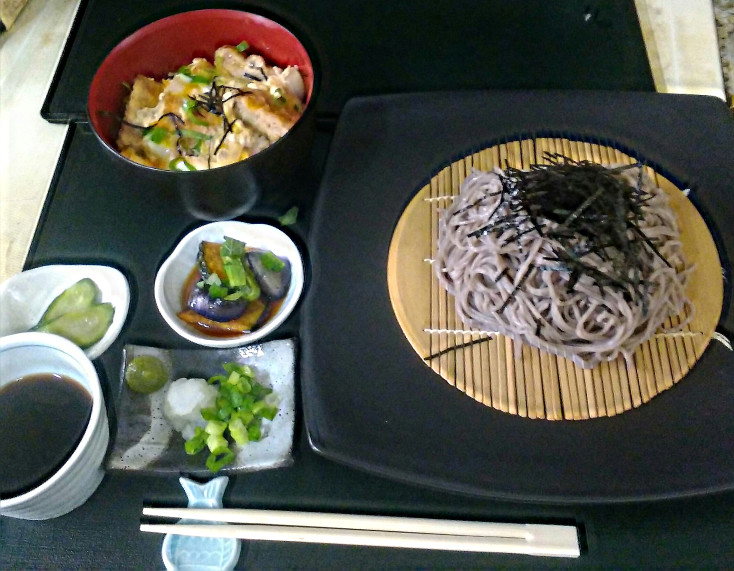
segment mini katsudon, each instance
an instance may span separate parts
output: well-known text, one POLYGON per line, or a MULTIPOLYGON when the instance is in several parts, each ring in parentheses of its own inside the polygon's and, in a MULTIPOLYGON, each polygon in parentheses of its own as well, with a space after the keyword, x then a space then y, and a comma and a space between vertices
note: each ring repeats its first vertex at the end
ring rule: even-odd
POLYGON ((277 141, 291 129, 303 113, 305 93, 304 81, 297 66, 278 67, 269 65, 261 55, 247 53, 249 46, 244 42, 236 46, 222 46, 215 51, 213 63, 204 58, 197 58, 160 81, 139 74, 130 87, 123 120, 117 139, 117 146, 122 155, 137 163, 160 169, 187 171, 212 169, 241 161, 261 151, 277 141))

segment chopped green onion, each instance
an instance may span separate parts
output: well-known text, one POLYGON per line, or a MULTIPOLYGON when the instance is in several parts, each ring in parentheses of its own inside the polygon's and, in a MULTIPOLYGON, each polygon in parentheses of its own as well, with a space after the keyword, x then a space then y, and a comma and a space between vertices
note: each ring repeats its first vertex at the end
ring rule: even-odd
POLYGON ((206 445, 212 454, 217 450, 221 450, 224 448, 228 448, 228 443, 226 439, 221 433, 217 435, 208 435, 206 441, 206 445))
POLYGON ((278 408, 273 406, 270 406, 263 408, 261 412, 261 415, 265 418, 272 421, 275 417, 278 411, 278 408))
POLYGON ((246 51, 249 47, 249 46, 248 42, 244 41, 241 41, 236 47, 236 48, 239 52, 243 52, 246 51))
POLYGON ((255 380, 253 368, 234 362, 222 364, 226 374, 215 375, 208 379, 209 384, 218 384, 218 394, 215 402, 217 407, 201 409, 202 418, 207 421, 206 428, 197 427, 194 436, 185 443, 186 454, 197 454, 206 447, 211 451, 205 463, 208 469, 215 472, 234 460, 234 453, 230 448, 230 441, 239 446, 245 445, 251 441, 257 441, 263 438, 262 419, 273 420, 277 413, 277 398, 271 397, 272 389, 262 386, 255 380))
POLYGON ((210 420, 204 430, 208 435, 217 436, 222 435, 227 427, 227 423, 222 421, 214 420, 210 420))
POLYGON ((217 413, 217 409, 213 408, 209 407, 211 408, 205 408, 201 410, 201 414, 203 419, 208 421, 217 420, 218 418, 217 413))
POLYGON ((249 439, 246 426, 241 418, 236 418, 231 420, 229 424, 229 432, 235 442, 239 445, 243 445, 247 443, 249 439))
POLYGON ((217 416, 222 420, 228 419, 234 409, 228 400, 224 398, 218 398, 216 402, 218 407, 217 416))
POLYGON ((209 470, 214 473, 218 472, 222 468, 234 460, 234 453, 228 448, 227 448, 220 451, 211 453, 206 460, 206 465, 209 470))
POLYGON ((195 75, 191 76, 191 83, 207 84, 211 83, 212 79, 213 78, 201 75, 195 75))
POLYGON ((273 271, 278 272, 282 271, 285 266, 285 262, 273 253, 268 251, 260 256, 260 259, 266 269, 273 271))
POLYGON ((207 285, 222 285, 222 282, 217 273, 212 273, 205 279, 207 280, 203 280, 203 283, 207 285))
POLYGON ((240 288, 244 286, 248 286, 248 278, 246 269, 243 263, 242 257, 244 253, 244 244, 240 241, 225 237, 225 241, 220 248, 220 255, 222 259, 224 270, 227 275, 228 284, 230 288, 240 288))
POLYGON ((239 381, 240 375, 237 371, 232 371, 229 376, 226 382, 232 385, 236 385, 239 381))
POLYGON ((299 210, 297 206, 293 206, 281 216, 277 219, 282 226, 287 226, 292 225, 296 223, 299 210))
POLYGON ((144 136, 154 143, 160 144, 167 140, 172 134, 170 131, 162 127, 157 126, 150 128, 146 131, 144 136))
POLYGON ((245 397, 242 393, 237 390, 233 390, 230 394, 230 404, 236 409, 241 406, 244 401, 245 397))
POLYGON ((198 117, 195 112, 199 104, 196 100, 192 99, 188 99, 183 102, 182 107, 183 111, 187 116, 188 120, 194 124, 200 126, 209 126, 209 123, 205 120, 198 117))
POLYGON ((223 257, 241 257, 245 252, 245 244, 238 240, 231 238, 225 236, 224 241, 220 247, 220 255, 223 257))
POLYGON ((206 445, 206 439, 208 435, 202 428, 197 426, 193 437, 186 441, 184 446, 185 450, 188 455, 195 455, 199 453, 206 445))
POLYGON ((169 162, 169 169, 172 170, 187 171, 185 170, 191 171, 195 171, 197 170, 194 166, 189 163, 182 157, 177 157, 169 162))
POLYGON ((223 382, 226 378, 228 378, 223 375, 216 375, 212 377, 208 380, 208 384, 219 383, 223 382))
POLYGON ((254 371, 250 366, 233 362, 223 363, 224 370, 230 375, 233 371, 239 373, 240 375, 252 378, 254 377, 254 371))
POLYGON ((186 129, 181 129, 180 132, 182 136, 192 138, 199 140, 209 140, 213 137, 211 135, 194 130, 186 129))
POLYGON ((286 104, 287 100, 284 91, 279 87, 272 87, 270 91, 274 102, 280 105, 286 104))
POLYGON ((247 431, 248 437, 251 441, 259 441, 262 436, 261 428, 259 424, 253 424, 247 427, 247 431))
POLYGON ((208 288, 208 293, 210 298, 216 299, 223 298, 228 295, 229 290, 226 286, 218 285, 213 285, 208 288))
POLYGON ((197 140, 196 144, 190 149, 190 152, 197 156, 201 153, 202 149, 203 141, 201 140, 197 140))
POLYGON ((243 410, 239 410, 234 417, 236 419, 240 419, 246 427, 248 425, 254 420, 254 416, 251 412, 243 410))
POLYGON ((241 259, 237 258, 223 258, 223 265, 227 278, 228 285, 233 288, 237 288, 246 285, 247 281, 246 271, 241 259))
POLYGON ((251 412, 252 407, 255 401, 255 398, 251 395, 247 395, 243 400, 242 404, 240 405, 239 410, 244 411, 251 412))
POLYGON ((252 413, 256 415, 260 413, 263 409, 267 407, 266 403, 264 401, 260 400, 256 402, 255 402, 252 407, 252 413))

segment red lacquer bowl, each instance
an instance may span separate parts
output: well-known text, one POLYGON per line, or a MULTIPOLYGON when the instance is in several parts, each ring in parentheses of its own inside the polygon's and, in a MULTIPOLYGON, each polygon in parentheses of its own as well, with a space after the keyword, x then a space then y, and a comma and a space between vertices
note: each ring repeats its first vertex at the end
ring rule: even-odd
POLYGON ((123 40, 105 58, 92 79, 89 92, 87 111, 92 130, 104 147, 114 155, 115 161, 127 176, 136 177, 148 191, 174 191, 178 193, 189 211, 198 218, 208 220, 221 220, 233 218, 247 211, 261 198, 273 198, 272 193, 286 194, 298 180, 298 172, 310 155, 315 123, 314 103, 318 82, 313 59, 300 40, 282 25, 266 17, 238 10, 207 9, 176 14, 150 23, 123 40), (245 40, 251 46, 247 53, 259 53, 270 63, 283 67, 297 64, 306 88, 306 105, 303 115, 287 134, 268 148, 245 160, 227 166, 205 171, 184 172, 162 170, 138 164, 118 153, 115 143, 128 91, 124 84, 131 84, 138 74, 160 79, 198 57, 204 57, 211 61, 217 48, 223 45, 236 45, 245 40))

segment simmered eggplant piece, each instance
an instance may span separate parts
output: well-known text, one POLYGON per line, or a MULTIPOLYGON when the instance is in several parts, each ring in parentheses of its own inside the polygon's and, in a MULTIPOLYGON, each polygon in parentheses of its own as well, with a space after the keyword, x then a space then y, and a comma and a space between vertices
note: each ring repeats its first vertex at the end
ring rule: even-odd
POLYGON ((227 278, 222 258, 220 254, 222 244, 212 242, 202 241, 199 246, 198 265, 203 278, 205 279, 214 274, 218 275, 221 280, 226 280, 227 278))
POLYGON ((221 322, 231 321, 238 318, 244 314, 248 303, 243 297, 235 300, 227 300, 220 298, 211 298, 206 290, 196 287, 192 292, 188 300, 187 306, 198 314, 214 321, 221 322))
POLYGON ((244 313, 239 317, 230 321, 222 322, 216 321, 205 317, 190 309, 187 309, 178 313, 178 317, 187 323, 197 326, 211 334, 216 335, 229 335, 246 333, 255 329, 259 324, 265 313, 267 306, 260 298, 248 304, 244 313))
POLYGON ((264 250, 252 250, 247 252, 246 257, 248 263, 254 274, 263 294, 271 299, 279 299, 284 297, 290 285, 291 270, 290 263, 287 259, 276 256, 271 252, 264 250))

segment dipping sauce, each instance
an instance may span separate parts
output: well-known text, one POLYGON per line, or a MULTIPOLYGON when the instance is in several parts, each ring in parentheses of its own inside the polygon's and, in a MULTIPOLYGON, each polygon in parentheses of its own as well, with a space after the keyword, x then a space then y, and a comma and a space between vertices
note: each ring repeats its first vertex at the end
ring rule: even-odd
POLYGON ((0 388, 0 498, 14 497, 31 490, 55 473, 72 454, 86 430, 92 410, 92 397, 80 383, 66 376, 50 373, 40 373, 25 376, 0 388))

